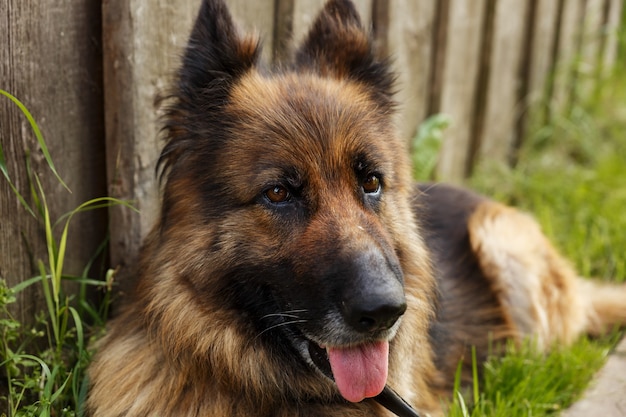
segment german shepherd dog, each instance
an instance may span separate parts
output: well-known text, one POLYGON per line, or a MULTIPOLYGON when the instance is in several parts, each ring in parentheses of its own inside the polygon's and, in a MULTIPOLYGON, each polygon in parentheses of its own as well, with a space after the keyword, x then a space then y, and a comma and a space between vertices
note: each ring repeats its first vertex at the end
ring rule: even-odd
POLYGON ((503 340, 533 337, 540 348, 569 343, 584 333, 599 334, 626 321, 626 287, 595 284, 581 278, 555 250, 530 216, 467 191, 444 185, 413 185, 407 147, 394 128, 393 76, 386 60, 379 60, 352 4, 347 0, 329 0, 290 62, 269 70, 259 64, 259 38, 239 32, 222 0, 203 0, 164 118, 166 143, 159 161, 163 184, 161 218, 145 242, 139 262, 137 288, 101 341, 89 372, 88 414, 99 417, 128 416, 190 417, 257 416, 392 416, 387 407, 400 415, 442 415, 460 361, 471 362, 471 347, 475 347, 480 361, 503 340), (417 410, 404 412, 394 392, 417 410))

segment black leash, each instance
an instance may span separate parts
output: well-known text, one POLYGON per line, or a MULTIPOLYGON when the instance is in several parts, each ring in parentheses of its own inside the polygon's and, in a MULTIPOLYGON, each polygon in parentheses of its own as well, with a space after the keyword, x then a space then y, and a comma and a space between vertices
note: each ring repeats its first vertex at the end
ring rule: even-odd
POLYGON ((375 397, 372 398, 381 405, 398 416, 399 417, 420 417, 420 414, 407 402, 391 388, 386 385, 382 392, 375 397))

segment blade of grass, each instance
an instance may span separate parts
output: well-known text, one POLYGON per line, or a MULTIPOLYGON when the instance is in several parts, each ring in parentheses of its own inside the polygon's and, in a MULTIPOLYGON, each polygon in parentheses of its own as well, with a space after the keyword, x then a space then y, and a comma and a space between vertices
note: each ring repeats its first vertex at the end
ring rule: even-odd
POLYGON ((25 160, 26 172, 27 172, 29 188, 33 206, 36 210, 40 218, 44 217, 43 205, 38 193, 36 185, 37 181, 33 180, 36 174, 34 172, 31 165, 30 151, 26 150, 25 160))
POLYGON ((6 161, 4 154, 3 148, 0 142, 0 170, 7 181, 12 191, 16 196, 21 205, 25 208, 27 212, 36 218, 37 217, 34 212, 25 200, 19 191, 15 186, 8 172, 6 161))
POLYGON ((52 416, 51 409, 53 404, 63 393, 67 384, 72 378, 72 373, 70 372, 61 385, 55 390, 55 386, 57 383, 57 375, 63 372, 59 366, 55 366, 50 377, 46 382, 44 389, 43 395, 44 399, 42 402, 44 406, 41 412, 40 416, 47 417, 52 416))
MULTIPOLYGON (((27 119, 38 141, 40 148, 49 167, 61 185, 69 192, 72 192, 57 172, 56 167, 55 167, 42 134, 32 115, 23 103, 11 94, 4 90, 0 89, 0 94, 5 96, 18 106, 27 119)), ((7 175, 5 173, 6 169, 4 169, 3 174, 7 175)))
POLYGON ((11 288, 14 293, 18 293, 22 291, 32 285, 42 280, 42 276, 40 275, 41 276, 36 276, 20 282, 11 288))
POLYGON ((472 356, 472 368, 473 390, 473 396, 474 404, 478 403, 480 398, 479 391, 478 363, 476 353, 476 349, 474 345, 471 350, 472 356))
POLYGON ((94 199, 90 200, 83 203, 77 208, 60 216, 55 223, 55 227, 63 220, 74 215, 79 212, 83 212, 103 208, 108 208, 114 206, 121 205, 131 209, 137 213, 141 212, 134 206, 132 202, 111 197, 101 197, 94 199))
MULTIPOLYGON (((80 205, 69 213, 65 218, 65 222, 59 243, 57 255, 54 264, 51 262, 50 264, 53 277, 53 281, 56 285, 55 291, 59 291, 67 245, 67 240, 71 221, 74 215, 86 211, 96 208, 109 207, 112 205, 123 205, 138 212, 138 210, 129 203, 125 201, 111 197, 100 197, 85 202, 80 205)), ((49 217, 45 209, 46 217, 46 233, 48 230, 48 221, 49 217)), ((58 293, 55 293, 55 300, 58 300, 58 293)))
POLYGON ((49 367, 45 361, 38 357, 33 355, 27 354, 20 354, 13 358, 14 359, 27 359, 36 362, 41 368, 43 376, 48 380, 52 377, 52 373, 49 367))
POLYGON ((469 413, 466 405, 463 396, 460 391, 456 391, 456 399, 461 409, 461 413, 463 417, 469 417, 469 413))
MULTIPOLYGON (((74 390, 76 391, 75 396, 77 399, 76 404, 77 402, 77 416, 81 417, 85 416, 85 404, 87 397, 89 386, 89 382, 88 377, 84 377, 80 383, 80 387, 74 390)), ((74 379, 78 383, 78 379, 74 379)))
POLYGON ((73 319, 76 332, 76 343, 78 355, 80 355, 84 350, 84 336, 83 325, 82 320, 76 309, 72 307, 68 307, 69 311, 73 319))
MULTIPOLYGON (((53 330, 54 340, 59 340, 59 333, 56 310, 56 304, 50 291, 50 288, 48 283, 48 279, 42 279, 42 287, 46 304, 51 322, 53 330)), ((38 262, 41 277, 47 277, 44 265, 42 261, 38 262)), ((49 340, 49 345, 53 345, 52 340, 49 340)))
MULTIPOLYGON (((49 211, 41 183, 39 180, 38 176, 34 176, 41 194, 43 205, 42 203, 44 218, 44 225, 46 240, 46 245, 48 253, 48 262, 50 270, 52 286, 52 296, 56 306, 59 304, 60 278, 61 280, 60 274, 57 274, 57 256, 58 252, 53 234, 49 211)), ((48 274, 42 273, 42 277, 48 274)))

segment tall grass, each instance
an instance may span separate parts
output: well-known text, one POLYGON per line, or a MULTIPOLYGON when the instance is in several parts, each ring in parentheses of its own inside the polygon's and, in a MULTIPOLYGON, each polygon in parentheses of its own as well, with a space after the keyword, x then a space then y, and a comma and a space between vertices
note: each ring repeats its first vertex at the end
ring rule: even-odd
MULTIPOLYGON (((29 179, 30 193, 28 197, 23 196, 12 181, 2 147, 0 144, 0 170, 21 206, 44 226, 47 257, 36 260, 38 271, 33 277, 18 277, 22 280, 17 285, 9 287, 4 279, 0 279, 0 374, 4 378, 7 389, 5 401, 7 406, 6 416, 71 416, 80 415, 86 392, 85 371, 91 355, 87 342, 94 330, 102 327, 107 315, 114 272, 110 269, 102 279, 94 279, 87 277, 91 265, 104 249, 106 241, 101 244, 91 260, 87 263, 79 276, 68 275, 63 269, 67 253, 70 225, 74 216, 86 211, 108 207, 113 204, 121 204, 131 207, 128 203, 109 197, 92 199, 56 219, 52 218, 47 202, 46 194, 39 177, 31 168, 27 157, 26 170, 29 179), (20 293, 33 285, 40 285, 45 299, 45 309, 37 313, 34 323, 21 323, 11 315, 10 306, 15 303, 20 293), (102 299, 95 303, 89 295, 88 287, 104 289, 102 299), (72 293, 65 293, 63 281, 74 282, 72 293)), ((21 110, 31 127, 50 170, 69 193, 68 188, 57 172, 41 132, 30 112, 18 99, 5 91, 0 90, 0 94, 9 99, 21 110)))

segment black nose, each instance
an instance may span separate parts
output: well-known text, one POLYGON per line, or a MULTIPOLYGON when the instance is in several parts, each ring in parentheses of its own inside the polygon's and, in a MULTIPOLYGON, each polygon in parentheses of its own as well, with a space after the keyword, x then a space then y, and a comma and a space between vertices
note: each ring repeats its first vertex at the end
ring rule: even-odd
POLYGON ((336 279, 340 284, 340 311, 345 323, 357 332, 372 334, 386 330, 392 327, 407 308, 404 292, 402 271, 397 260, 393 254, 385 253, 377 247, 371 246, 354 254, 349 260, 344 263, 336 279))
POLYGON ((378 294, 376 293, 350 300, 344 302, 342 312, 347 323, 357 331, 363 333, 368 333, 386 330, 393 326, 395 323, 406 310, 406 304, 404 296, 401 292, 391 291, 378 294))

